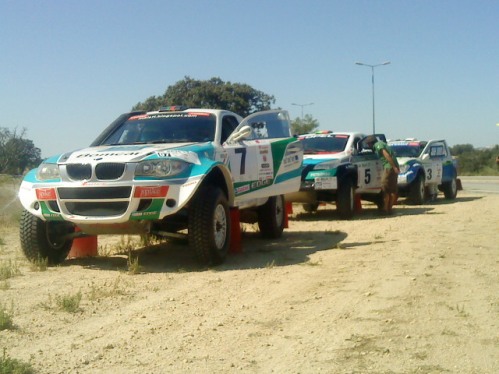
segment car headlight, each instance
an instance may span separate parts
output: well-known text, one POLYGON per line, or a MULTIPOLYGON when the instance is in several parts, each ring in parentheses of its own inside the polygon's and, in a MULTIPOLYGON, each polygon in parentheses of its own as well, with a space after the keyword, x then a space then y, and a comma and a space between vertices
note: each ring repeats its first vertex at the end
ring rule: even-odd
POLYGON ((409 170, 410 166, 411 165, 405 164, 403 165, 401 165, 399 169, 400 169, 400 173, 405 173, 409 170))
POLYGON ((135 172, 135 176, 150 177, 155 177, 162 178, 171 176, 179 174, 183 171, 188 167, 189 163, 179 160, 147 160, 139 163, 136 168, 135 172))
POLYGON ((40 180, 49 180, 56 179, 60 178, 59 168, 57 164, 42 163, 38 168, 37 171, 37 179, 40 180))

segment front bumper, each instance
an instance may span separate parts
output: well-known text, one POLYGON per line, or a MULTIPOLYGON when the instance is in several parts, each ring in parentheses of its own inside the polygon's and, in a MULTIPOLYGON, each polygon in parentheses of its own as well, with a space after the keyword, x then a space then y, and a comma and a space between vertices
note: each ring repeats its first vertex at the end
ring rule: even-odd
POLYGON ((77 225, 90 224, 116 224, 130 221, 151 220, 157 220, 176 213, 183 207, 194 193, 201 178, 192 178, 188 180, 169 180, 167 185, 164 181, 139 181, 111 184, 81 182, 77 183, 43 183, 35 184, 28 182, 23 182, 20 187, 19 196, 24 208, 45 221, 68 221, 77 225))

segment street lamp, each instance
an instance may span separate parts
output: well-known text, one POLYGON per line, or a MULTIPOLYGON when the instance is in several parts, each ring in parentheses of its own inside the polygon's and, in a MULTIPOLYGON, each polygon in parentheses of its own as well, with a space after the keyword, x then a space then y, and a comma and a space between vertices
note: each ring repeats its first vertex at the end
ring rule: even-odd
POLYGON ((382 63, 374 65, 367 64, 359 62, 354 63, 358 65, 370 67, 372 72, 372 97, 373 115, 373 134, 375 134, 376 133, 375 128, 375 100, 374 81, 374 68, 378 66, 386 65, 390 64, 390 60, 382 63))
POLYGON ((301 108, 301 118, 303 121, 303 107, 306 106, 312 105, 315 103, 311 102, 313 103, 301 104, 292 103, 291 105, 300 106, 301 108))

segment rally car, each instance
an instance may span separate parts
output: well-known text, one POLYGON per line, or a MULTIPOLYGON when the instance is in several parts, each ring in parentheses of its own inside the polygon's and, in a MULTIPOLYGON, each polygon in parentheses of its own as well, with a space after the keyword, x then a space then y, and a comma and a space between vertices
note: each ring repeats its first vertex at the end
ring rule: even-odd
MULTIPOLYGON (((286 194, 286 200, 297 203, 302 203, 305 210, 311 212, 316 211, 320 203, 335 203, 340 218, 349 219, 354 215, 355 201, 356 194, 362 199, 374 202, 380 207, 382 203, 381 180, 383 168, 378 156, 364 145, 365 135, 357 132, 335 132, 326 130, 298 136, 304 147, 304 156, 300 191, 286 194)), ((377 134, 378 139, 386 141, 385 135, 377 134)))
POLYGON ((24 209, 21 220, 20 235, 22 250, 29 260, 47 259, 49 264, 58 264, 66 258, 71 248, 73 239, 79 236, 107 234, 133 234, 181 237, 187 238, 197 257, 204 264, 215 265, 223 262, 228 252, 231 228, 230 209, 240 209, 241 222, 257 222, 263 236, 277 239, 282 233, 285 221, 284 193, 299 190, 303 151, 302 144, 291 136, 289 116, 285 110, 274 110, 255 113, 244 119, 232 112, 221 110, 166 107, 154 112, 132 112, 121 115, 100 134, 90 147, 48 158, 38 168, 27 173, 20 187, 19 197, 24 209))
POLYGON ((412 138, 402 140, 397 140, 389 141, 389 145, 392 149, 396 156, 400 166, 400 173, 398 177, 398 187, 399 195, 406 197, 415 204, 422 204, 428 199, 432 199, 436 198, 439 191, 443 191, 444 195, 446 199, 455 199, 457 194, 458 187, 457 168, 457 162, 452 156, 449 148, 445 140, 438 140, 422 141, 412 138))

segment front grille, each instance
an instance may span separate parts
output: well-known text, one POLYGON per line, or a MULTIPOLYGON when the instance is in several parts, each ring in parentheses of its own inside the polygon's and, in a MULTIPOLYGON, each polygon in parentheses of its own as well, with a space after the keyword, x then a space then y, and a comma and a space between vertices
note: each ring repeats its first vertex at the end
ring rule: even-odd
MULTIPOLYGON (((120 178, 123 174, 125 170, 125 163, 101 163, 96 165, 95 170, 95 177, 99 180, 115 180, 120 178)), ((67 164, 66 169, 68 176, 73 180, 87 180, 91 179, 92 175, 92 164, 67 164)))
POLYGON ((125 168, 125 163, 101 163, 96 166, 95 171, 96 178, 100 180, 112 180, 119 179, 123 175, 125 168))
POLYGON ((130 186, 126 186, 122 187, 80 187, 74 188, 64 187, 58 188, 58 192, 60 199, 101 199, 103 200, 112 199, 129 198, 131 193, 132 187, 130 186))
POLYGON ((86 180, 91 179, 92 173, 92 168, 90 164, 70 164, 66 165, 66 170, 69 177, 73 180, 86 180))
POLYGON ((128 207, 128 202, 66 202, 65 205, 70 214, 93 217, 117 216, 121 215, 125 213, 128 207))

